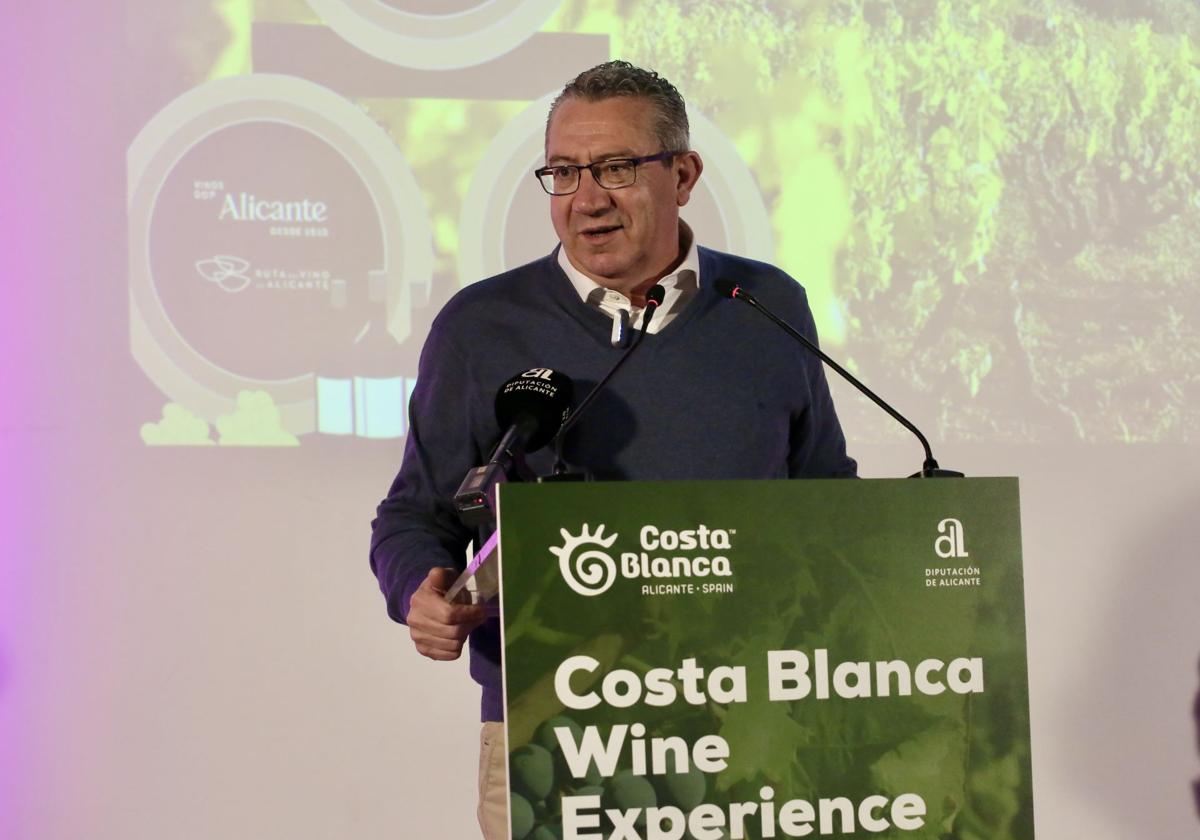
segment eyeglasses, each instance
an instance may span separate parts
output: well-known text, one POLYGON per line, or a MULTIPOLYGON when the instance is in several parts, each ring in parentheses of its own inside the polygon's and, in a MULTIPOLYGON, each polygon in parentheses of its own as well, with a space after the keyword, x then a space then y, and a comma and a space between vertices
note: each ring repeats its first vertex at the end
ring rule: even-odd
POLYGON ((681 153, 668 151, 648 156, 628 158, 613 158, 585 165, 561 164, 537 169, 534 173, 545 192, 554 196, 570 195, 577 191, 581 182, 581 170, 588 169, 598 185, 605 189, 612 190, 628 187, 636 183, 636 169, 640 164, 670 159, 681 153))

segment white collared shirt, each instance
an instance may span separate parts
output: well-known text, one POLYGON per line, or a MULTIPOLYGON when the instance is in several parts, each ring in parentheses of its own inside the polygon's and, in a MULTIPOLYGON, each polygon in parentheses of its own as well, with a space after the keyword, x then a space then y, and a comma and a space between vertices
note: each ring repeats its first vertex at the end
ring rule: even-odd
MULTIPOLYGON (((623 344, 627 328, 639 329, 643 307, 635 307, 625 294, 601 286, 573 266, 567 257, 564 248, 559 248, 558 263, 584 302, 600 310, 613 319, 612 343, 616 346, 623 344)), ((688 244, 684 259, 674 271, 658 281, 665 291, 664 299, 655 317, 651 320, 648 332, 653 335, 671 323, 694 297, 699 287, 699 263, 694 237, 689 227, 681 220, 681 236, 688 244)))

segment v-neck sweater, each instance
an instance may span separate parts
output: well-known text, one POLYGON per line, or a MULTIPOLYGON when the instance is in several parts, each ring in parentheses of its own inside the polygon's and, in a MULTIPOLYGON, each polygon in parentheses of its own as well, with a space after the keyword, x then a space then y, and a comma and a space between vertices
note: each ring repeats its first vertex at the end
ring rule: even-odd
MULTIPOLYGON (((599 480, 779 479, 855 476, 857 464, 848 455, 820 361, 791 337, 740 302, 719 297, 714 282, 724 277, 736 282, 815 342, 816 330, 803 288, 783 271, 763 263, 699 247, 700 271, 707 280, 677 318, 657 333, 648 336, 567 435, 565 457, 570 464, 588 468, 599 480)), ((421 355, 417 381, 409 407, 410 425, 402 466, 374 521, 370 560, 393 619, 404 623, 411 596, 434 566, 463 567, 465 551, 474 533, 456 518, 452 497, 466 473, 486 460, 502 433, 493 411, 499 386, 516 374, 534 367, 550 368, 572 377, 576 405, 625 352, 610 345, 611 319, 582 300, 552 255, 464 288, 449 301, 434 320, 421 355)), ((482 719, 502 719, 499 622, 491 619, 470 635, 471 674, 483 686, 482 719)), ((530 466, 538 475, 550 472, 553 454, 544 449, 527 457, 530 466)))

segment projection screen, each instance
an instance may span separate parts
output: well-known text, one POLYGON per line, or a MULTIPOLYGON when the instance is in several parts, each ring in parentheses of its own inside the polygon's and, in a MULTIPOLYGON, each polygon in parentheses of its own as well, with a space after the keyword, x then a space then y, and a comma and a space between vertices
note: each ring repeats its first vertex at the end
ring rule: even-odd
MULTIPOLYGON (((807 289, 824 347, 927 432, 944 467, 1021 478, 1036 822, 1040 837, 1191 837, 1200 821, 1200 564, 1200 327, 1200 7, 1189 0, 227 0, 172 3, 126 0, 71 18, 38 9, 15 30, 5 88, 11 195, 32 196, 6 210, 9 310, 4 341, 5 556, 0 575, 0 835, 7 837, 473 837, 479 695, 464 666, 420 658, 403 627, 390 621, 366 561, 370 519, 400 464, 420 350, 432 317, 458 289, 546 254, 557 244, 538 183, 548 102, 580 70, 615 57, 658 70, 683 92, 705 173, 683 214, 702 245, 778 264, 807 289)), ((920 467, 920 447, 876 407, 842 384, 831 383, 851 452, 865 477, 904 476, 920 467)))

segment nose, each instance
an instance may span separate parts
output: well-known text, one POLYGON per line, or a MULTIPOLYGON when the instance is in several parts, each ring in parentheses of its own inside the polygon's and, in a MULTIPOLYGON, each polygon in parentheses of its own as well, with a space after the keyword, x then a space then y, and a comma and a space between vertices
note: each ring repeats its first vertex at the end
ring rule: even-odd
POLYGON ((603 188, 598 184, 591 170, 585 169, 580 172, 580 182, 579 187, 573 197, 573 206, 577 212, 587 215, 594 215, 602 212, 612 205, 610 191, 603 188))

